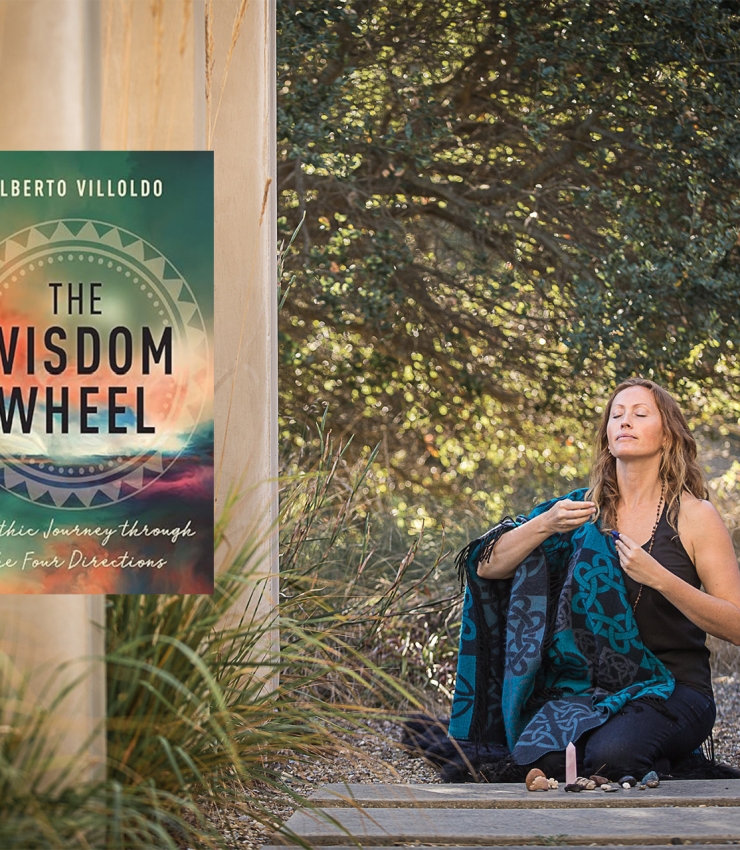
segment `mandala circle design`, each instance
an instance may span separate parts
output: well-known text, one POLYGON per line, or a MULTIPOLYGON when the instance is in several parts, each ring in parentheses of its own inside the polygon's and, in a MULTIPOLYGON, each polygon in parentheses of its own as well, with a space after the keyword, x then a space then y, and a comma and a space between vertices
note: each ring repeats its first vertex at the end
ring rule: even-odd
MULTIPOLYGON (((130 328, 133 339, 146 327, 160 343, 166 328, 172 336, 172 374, 138 379, 147 385, 149 404, 156 406, 157 432, 132 436, 130 426, 125 437, 106 433, 105 438, 77 433, 63 433, 58 415, 49 434, 46 414, 36 413, 32 430, 24 435, 17 429, 0 435, 0 487, 20 498, 56 508, 78 510, 94 508, 128 499, 161 477, 193 439, 211 390, 210 353, 206 325, 193 291, 176 267, 156 248, 138 235, 111 224, 87 219, 66 219, 39 223, 0 241, 0 308, 8 351, 7 329, 16 322, 20 327, 18 352, 31 341, 23 335, 44 302, 47 308, 53 295, 49 282, 59 282, 58 300, 77 309, 77 294, 89 300, 88 282, 101 282, 103 316, 65 316, 71 336, 82 326, 130 328)), ((53 385, 55 404, 61 397, 62 381, 47 377, 38 363, 33 374, 24 377, 27 384, 36 381, 40 398, 53 385)), ((45 328, 36 328, 33 341, 42 353, 39 362, 49 355, 43 349, 45 328)), ((16 376, 0 375, 6 405, 16 376)), ((47 325, 63 320, 47 309, 47 325)), ((103 383, 127 381, 111 373, 103 383)), ((128 422, 134 413, 127 408, 121 415, 128 422)), ((81 387, 86 379, 74 378, 81 387)))

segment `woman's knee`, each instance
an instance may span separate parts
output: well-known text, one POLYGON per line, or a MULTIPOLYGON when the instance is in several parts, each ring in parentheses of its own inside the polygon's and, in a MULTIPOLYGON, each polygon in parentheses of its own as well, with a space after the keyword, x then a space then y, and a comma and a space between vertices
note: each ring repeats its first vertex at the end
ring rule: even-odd
POLYGON ((584 759, 584 772, 587 777, 594 774, 605 775, 612 779, 618 778, 616 774, 625 775, 624 765, 627 760, 627 754, 618 746, 602 745, 596 746, 587 746, 584 759))
POLYGON ((644 741, 645 746, 635 747, 633 743, 617 735, 609 734, 605 725, 589 738, 585 744, 583 766, 585 776, 594 774, 605 775, 614 781, 629 773, 639 780, 645 773, 655 768, 657 753, 644 741))

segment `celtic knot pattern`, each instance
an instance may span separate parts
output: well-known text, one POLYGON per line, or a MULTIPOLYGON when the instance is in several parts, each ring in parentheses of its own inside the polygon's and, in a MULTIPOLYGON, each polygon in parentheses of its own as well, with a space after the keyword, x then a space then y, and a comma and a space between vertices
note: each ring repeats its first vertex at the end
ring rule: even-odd
POLYGON ((528 668, 530 660, 539 656, 541 648, 546 616, 544 604, 545 600, 517 597, 510 605, 508 616, 506 649, 507 653, 507 666, 513 675, 523 675, 528 668))

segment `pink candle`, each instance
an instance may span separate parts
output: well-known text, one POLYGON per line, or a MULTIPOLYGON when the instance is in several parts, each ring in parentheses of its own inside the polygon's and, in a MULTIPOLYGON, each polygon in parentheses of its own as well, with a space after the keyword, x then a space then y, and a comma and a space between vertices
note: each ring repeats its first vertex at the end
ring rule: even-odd
POLYGON ((572 784, 576 782, 577 776, 576 749, 574 744, 571 741, 566 748, 566 784, 572 784))

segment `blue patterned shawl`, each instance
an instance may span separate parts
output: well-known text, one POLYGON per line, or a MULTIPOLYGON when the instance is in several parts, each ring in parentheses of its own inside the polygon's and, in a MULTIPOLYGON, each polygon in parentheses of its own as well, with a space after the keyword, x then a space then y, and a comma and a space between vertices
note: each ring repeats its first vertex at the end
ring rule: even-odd
MULTIPOLYGON (((549 752, 562 750, 585 732, 600 725, 632 699, 664 699, 671 695, 675 682, 670 672, 642 643, 628 599, 613 539, 590 522, 568 533, 551 535, 519 565, 512 579, 479 579, 476 567, 502 534, 551 508, 557 498, 537 506, 528 517, 507 518, 465 548, 457 557, 462 579, 467 579, 462 619, 457 676, 449 732, 453 739, 508 747, 517 763, 528 764, 549 752)), ((584 500, 586 490, 580 489, 560 498, 584 500)))

